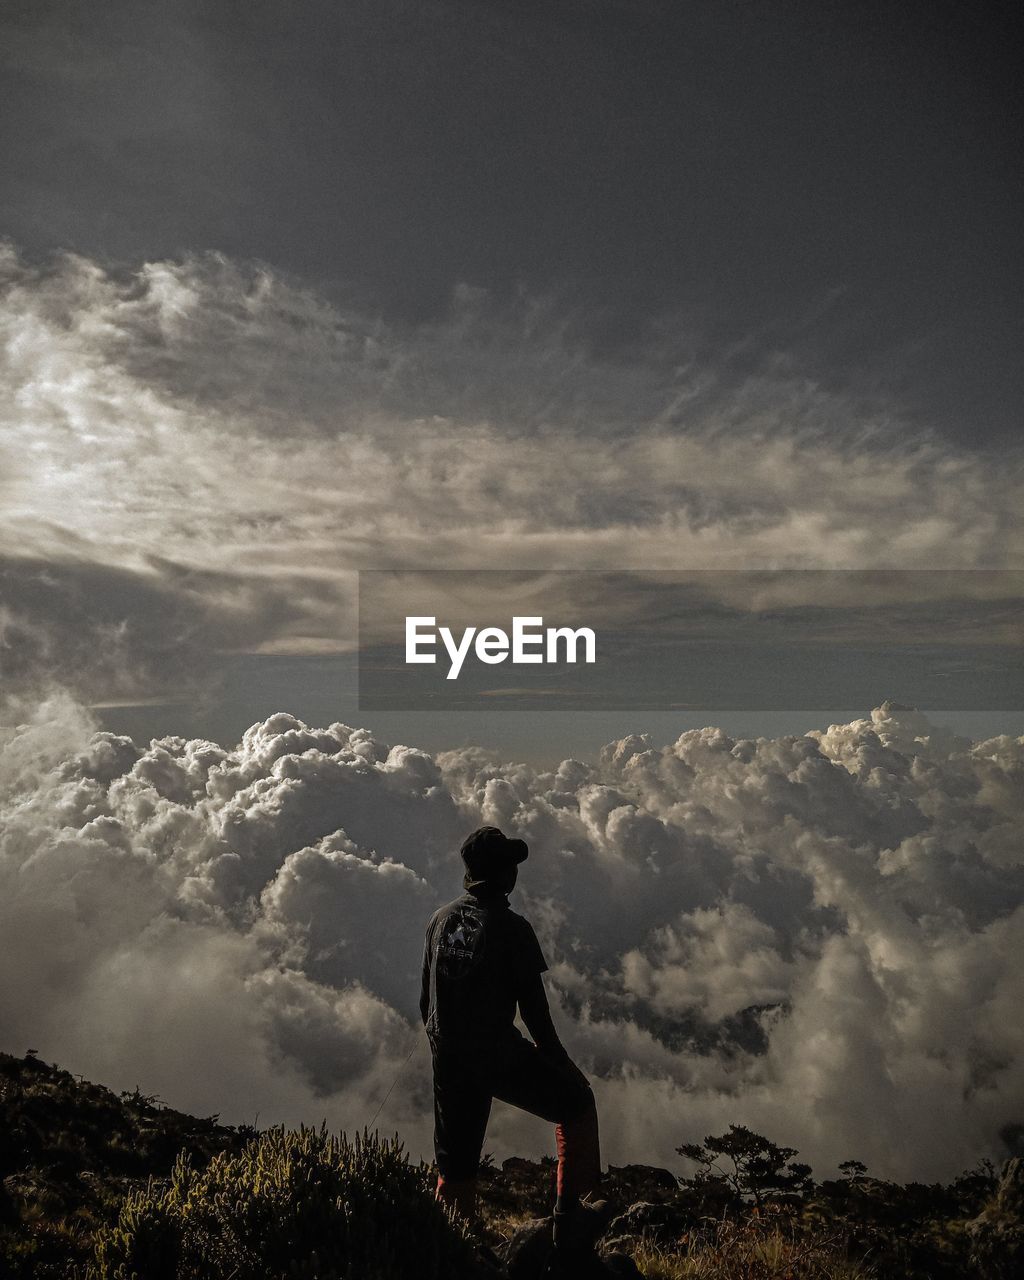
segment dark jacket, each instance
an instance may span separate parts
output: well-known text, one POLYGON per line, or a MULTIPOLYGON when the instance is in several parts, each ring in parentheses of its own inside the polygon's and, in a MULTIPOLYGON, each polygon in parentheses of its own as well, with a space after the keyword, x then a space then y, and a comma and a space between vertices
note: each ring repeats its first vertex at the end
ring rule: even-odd
POLYGON ((517 1007, 539 1047, 556 1057, 565 1055, 551 1022, 541 975, 548 967, 535 933, 528 921, 510 908, 506 894, 478 886, 435 912, 427 927, 424 950, 420 1004, 421 1016, 435 1052, 448 1048, 495 1047, 510 1037, 520 1036, 515 1026, 517 1007))

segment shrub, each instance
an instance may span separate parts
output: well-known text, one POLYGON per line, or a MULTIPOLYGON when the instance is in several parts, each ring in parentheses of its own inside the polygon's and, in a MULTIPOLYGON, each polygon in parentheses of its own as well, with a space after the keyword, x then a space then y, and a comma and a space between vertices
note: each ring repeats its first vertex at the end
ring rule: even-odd
POLYGON ((98 1233, 89 1280, 217 1280, 229 1274, 235 1280, 280 1280, 310 1276, 322 1280, 393 1280, 414 1275, 425 1280, 451 1280, 472 1274, 472 1250, 466 1228, 435 1201, 424 1168, 411 1165, 400 1142, 364 1133, 353 1141, 329 1134, 326 1128, 270 1129, 249 1143, 239 1154, 223 1153, 198 1173, 185 1155, 177 1161, 169 1185, 133 1192, 125 1199, 117 1223, 98 1233))

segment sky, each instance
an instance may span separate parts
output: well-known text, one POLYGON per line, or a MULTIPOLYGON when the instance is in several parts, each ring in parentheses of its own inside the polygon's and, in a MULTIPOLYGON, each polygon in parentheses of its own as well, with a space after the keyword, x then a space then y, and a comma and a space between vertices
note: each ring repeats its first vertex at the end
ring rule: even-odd
POLYGON ((128 264, 202 248, 271 263, 347 304, 356 297, 376 315, 413 322, 445 315, 455 286, 468 283, 505 302, 520 292, 558 297, 593 344, 620 356, 647 342, 651 323, 690 328, 697 348, 725 356, 733 379, 785 357, 825 385, 871 398, 896 394, 914 425, 940 428, 971 444, 1005 443, 1018 425, 1021 338, 1019 226, 1021 93, 1012 53, 1020 12, 1010 3, 824 3, 501 2, 411 3, 307 0, 299 10, 273 3, 13 3, 4 6, 6 192, 0 209, 8 235, 33 254, 58 246, 128 264))
MULTIPOLYGON (((397 889, 412 925, 458 881, 454 833, 489 816, 535 843, 537 879, 526 900, 541 919, 561 1014, 610 1111, 610 1151, 635 1160, 688 1102, 701 1125, 744 1120, 825 1163, 850 1157, 871 1116, 911 1117, 921 1150, 889 1151, 881 1129, 862 1138, 879 1167, 915 1176, 1006 1154, 1000 1129, 1021 1118, 1020 1049, 1005 1013, 1018 990, 1021 715, 1017 701, 914 710, 886 667, 856 705, 582 712, 360 712, 354 682, 358 569, 945 571, 953 582, 932 629, 964 618, 979 646, 1020 643, 1019 591, 984 596, 984 574, 1022 569, 1020 83, 1012 53, 1022 20, 1013 5, 672 2, 238 3, 11 1, 0 9, 5 108, 0 120, 0 786, 7 900, 26 930, 22 964, 0 987, 4 1023, 69 1065, 242 1120, 247 1106, 295 1120, 318 1108, 349 1124, 405 1050, 408 997, 341 900, 397 889), (147 1003, 177 1000, 166 974, 208 991, 202 1007, 173 1006, 179 1056, 140 1048, 147 1003), (188 1083, 217 1018, 231 1008, 236 1050, 188 1083), (55 970, 28 942, 65 933, 69 949, 55 970), (576 858, 593 889, 567 903, 563 864, 576 858), (423 849, 412 849, 380 796, 422 827, 423 849), (602 895, 631 895, 630 922, 616 921, 602 895), (803 1117, 791 1094, 795 1080, 816 1105, 803 1117), (815 1025, 836 1030, 803 1060, 815 1025), (669 888, 648 897, 643 867, 669 888)), ((542 1140, 505 1116, 506 1150, 542 1140)), ((410 1094, 403 1119, 423 1136, 422 1095, 410 1094)), ((777 619, 820 601, 777 601, 777 619)))

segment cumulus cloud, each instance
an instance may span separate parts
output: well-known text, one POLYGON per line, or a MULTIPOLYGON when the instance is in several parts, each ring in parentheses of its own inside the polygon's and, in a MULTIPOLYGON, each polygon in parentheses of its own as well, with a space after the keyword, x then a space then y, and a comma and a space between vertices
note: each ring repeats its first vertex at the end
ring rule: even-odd
MULTIPOLYGON (((735 740, 716 728, 686 732, 665 748, 638 734, 609 744, 594 763, 566 760, 554 771, 500 763, 477 748, 432 755, 339 723, 315 729, 282 712, 251 728, 235 746, 171 737, 144 745, 101 731, 70 698, 54 698, 0 737, 0 923, 5 941, 0 1013, 8 1048, 32 1046, 81 1072, 127 1087, 139 1083, 175 1104, 240 1120, 329 1120, 351 1128, 368 1121, 414 1046, 421 1044, 381 1117, 427 1153, 430 1129, 427 1062, 415 1011, 424 922, 434 906, 459 892, 458 839, 477 822, 495 822, 531 842, 518 899, 536 924, 551 965, 549 983, 567 1043, 596 1078, 608 1159, 675 1163, 674 1146, 735 1121, 798 1147, 822 1175, 850 1156, 897 1177, 945 1177, 1000 1149, 998 1134, 1024 1107, 1024 1044, 1018 1012, 1024 993, 1024 871, 1018 839, 1024 816, 1024 739, 964 740, 936 728, 918 713, 887 704, 867 718, 798 737, 735 740)), ((544 1149, 546 1126, 496 1106, 489 1145, 501 1152, 544 1149)))

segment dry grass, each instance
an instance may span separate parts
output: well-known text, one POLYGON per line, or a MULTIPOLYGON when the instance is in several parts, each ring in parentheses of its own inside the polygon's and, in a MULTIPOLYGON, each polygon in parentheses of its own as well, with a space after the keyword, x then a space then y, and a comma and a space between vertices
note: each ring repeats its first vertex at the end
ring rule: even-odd
POLYGON ((647 1280, 873 1280, 876 1271, 864 1263, 848 1259, 839 1237, 820 1236, 801 1238, 782 1227, 752 1220, 745 1223, 720 1222, 703 1231, 692 1232, 681 1240, 678 1249, 666 1248, 641 1240, 633 1252, 634 1259, 647 1280))
POLYGON ((518 1212, 499 1212, 485 1214, 479 1225, 486 1240, 494 1247, 509 1240, 521 1226, 532 1219, 535 1215, 518 1212))

